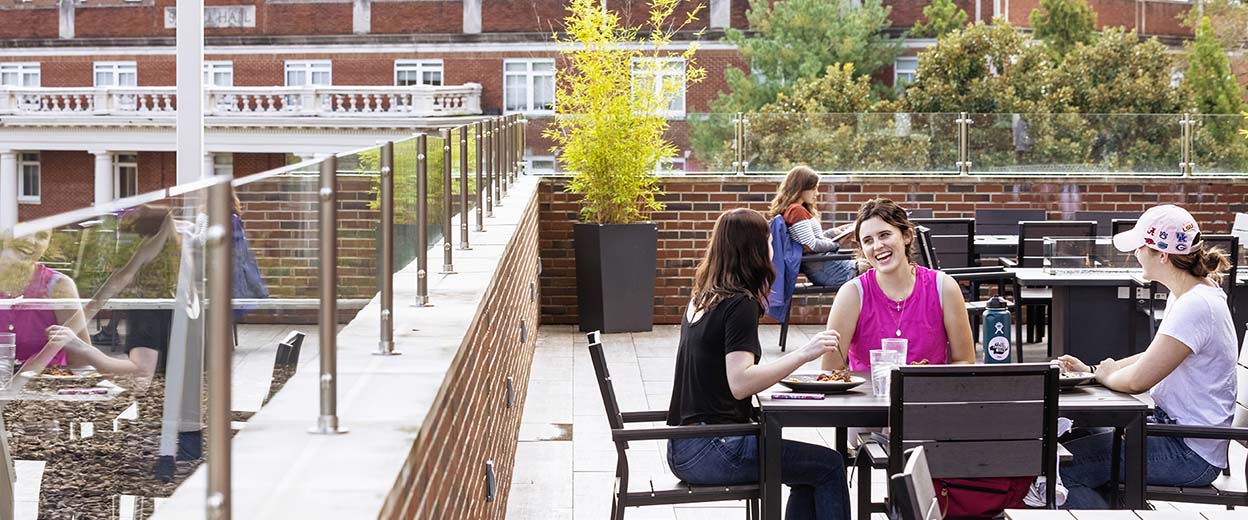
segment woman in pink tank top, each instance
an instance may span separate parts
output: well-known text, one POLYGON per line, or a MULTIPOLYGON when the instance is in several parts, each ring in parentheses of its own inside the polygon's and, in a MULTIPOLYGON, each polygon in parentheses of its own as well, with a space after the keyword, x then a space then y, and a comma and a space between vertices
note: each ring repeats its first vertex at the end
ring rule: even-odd
POLYGON ((839 331, 844 343, 848 337, 847 359, 835 354, 823 357, 822 366, 825 370, 848 368, 855 371, 869 369, 869 351, 881 348, 881 339, 902 337, 908 340, 907 363, 975 363, 975 357, 969 321, 960 287, 954 280, 940 272, 914 265, 909 261, 915 234, 913 226, 902 208, 889 199, 875 199, 864 203, 854 224, 859 242, 857 253, 870 264, 871 269, 845 285, 837 294, 828 321, 828 328, 839 331))
MULTIPOLYGON (((75 285, 67 276, 47 267, 38 261, 49 245, 51 232, 41 231, 26 237, 14 238, 8 230, 0 233, 0 299, 65 299, 77 303, 78 297, 75 285)), ((25 361, 37 354, 51 343, 57 343, 55 337, 79 331, 76 335, 89 343, 86 333, 86 323, 80 306, 75 309, 53 309, 41 304, 19 302, 9 308, 0 308, 0 332, 14 332, 17 340, 16 356, 19 361, 25 361)), ((54 352, 47 361, 48 366, 62 366, 68 362, 67 353, 56 344, 49 352, 54 352)))

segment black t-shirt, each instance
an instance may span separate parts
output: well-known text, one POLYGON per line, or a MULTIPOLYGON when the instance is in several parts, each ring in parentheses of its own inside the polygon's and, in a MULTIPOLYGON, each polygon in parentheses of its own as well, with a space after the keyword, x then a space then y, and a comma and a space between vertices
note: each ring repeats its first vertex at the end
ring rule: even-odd
POLYGON ((713 424, 750 422, 752 406, 749 398, 738 400, 733 397, 727 380, 725 356, 731 352, 741 351, 753 353, 755 365, 761 357, 761 348, 758 338, 758 324, 760 317, 760 308, 756 302, 742 293, 722 301, 703 315, 697 322, 689 323, 687 315, 683 317, 675 369, 673 389, 668 414, 668 424, 672 426, 700 422, 713 424))
POLYGON ((154 350, 159 353, 157 368, 157 373, 164 373, 166 357, 170 343, 172 328, 173 311, 157 309, 134 309, 126 312, 127 325, 127 333, 124 344, 127 355, 134 348, 142 347, 154 350))

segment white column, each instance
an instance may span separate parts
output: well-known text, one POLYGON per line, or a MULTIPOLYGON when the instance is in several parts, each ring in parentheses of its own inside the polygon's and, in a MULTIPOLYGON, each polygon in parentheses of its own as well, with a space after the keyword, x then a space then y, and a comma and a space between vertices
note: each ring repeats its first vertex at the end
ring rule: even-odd
POLYGON ((113 153, 109 151, 92 151, 91 153, 95 155, 95 204, 100 205, 105 204, 113 200, 114 196, 114 180, 113 153))
POLYGON ((462 13, 463 11, 463 33, 468 34, 478 34, 482 32, 482 0, 463 0, 462 13))
POLYGON ((204 24, 203 0, 177 0, 176 39, 176 87, 178 106, 176 121, 176 181, 178 185, 198 180, 211 174, 202 170, 204 146, 203 115, 204 101, 203 74, 204 24))
POLYGON ((718 29, 727 28, 730 26, 731 16, 731 0, 710 0, 709 8, 710 14, 710 27, 718 29))
POLYGON ((59 37, 62 39, 73 39, 75 36, 75 0, 59 0, 59 37))
POLYGON ((10 229, 18 222, 18 187, 17 154, 10 150, 0 151, 0 229, 10 229))
POLYGON ((353 33, 358 34, 367 34, 371 32, 371 0, 353 0, 353 33))
POLYGON ((205 152, 204 155, 203 169, 206 177, 210 177, 215 175, 215 169, 214 154, 210 152, 205 152))

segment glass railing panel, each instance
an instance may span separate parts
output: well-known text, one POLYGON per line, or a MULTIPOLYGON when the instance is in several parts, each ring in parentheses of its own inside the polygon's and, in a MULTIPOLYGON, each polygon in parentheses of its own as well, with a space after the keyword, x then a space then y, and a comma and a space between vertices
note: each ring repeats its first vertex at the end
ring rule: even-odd
POLYGON ((795 165, 807 165, 821 172, 852 174, 956 174, 957 148, 957 114, 863 113, 828 114, 784 113, 753 113, 746 116, 744 144, 747 174, 783 174, 795 165))
POLYGON ((1193 116, 1194 122, 1192 133, 1192 152, 1193 174, 1220 174, 1248 175, 1248 137, 1244 133, 1248 126, 1244 115, 1197 115, 1193 116))
POLYGON ((680 119, 669 120, 665 139, 676 147, 676 156, 659 166, 659 171, 664 174, 691 174, 730 175, 736 173, 735 156, 735 135, 736 115, 729 113, 691 113, 680 119))
POLYGON ((1039 175, 1123 174, 1178 174, 1182 141, 1181 115, 1171 114, 970 114, 967 144, 972 173, 1039 175))
POLYGON ((526 173, 537 175, 560 174, 567 173, 563 167, 558 161, 557 143, 547 135, 548 131, 555 128, 555 117, 551 115, 542 115, 540 116, 526 116, 525 141, 524 159, 526 164, 526 173))

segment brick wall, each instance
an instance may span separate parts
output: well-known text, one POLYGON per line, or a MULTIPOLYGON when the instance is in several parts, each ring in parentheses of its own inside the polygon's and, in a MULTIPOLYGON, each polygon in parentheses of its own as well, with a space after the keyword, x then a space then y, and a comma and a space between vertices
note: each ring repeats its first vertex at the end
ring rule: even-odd
POLYGON ((19 204, 19 220, 26 221, 70 211, 91 205, 94 200, 94 156, 86 152, 56 151, 45 151, 40 153, 42 201, 38 204, 19 204))
POLYGON ((370 8, 371 14, 371 33, 379 34, 392 33, 462 33, 463 12, 463 0, 439 0, 441 1, 372 3, 370 8))
MULTIPOLYGON (((1155 204, 1176 203, 1190 210, 1208 233, 1228 233, 1234 212, 1248 212, 1248 182, 1228 179, 1096 178, 1082 179, 1007 179, 951 177, 850 177, 844 182, 820 184, 822 217, 826 224, 839 224, 851 220, 862 202, 876 196, 887 196, 910 208, 932 208, 935 218, 973 217, 975 208, 1046 208, 1050 219, 1071 219, 1076 211, 1142 211, 1155 204)), ((659 228, 655 321, 660 324, 679 323, 681 310, 687 304, 695 268, 704 251, 714 221, 722 211, 743 206, 765 211, 781 179, 777 177, 669 177, 662 182, 667 209, 652 215, 659 228)), ((580 197, 563 191, 566 179, 550 178, 540 187, 541 217, 540 254, 543 261, 542 322, 553 324, 577 324, 575 270, 572 235, 580 197)), ((831 298, 797 299, 793 308, 794 323, 824 323, 831 298)))
POLYGON ((56 38, 59 34, 59 18, 58 10, 55 5, 51 6, 45 5, 27 7, 20 4, 0 7, 0 39, 15 38, 56 38))
POLYGON ((530 283, 537 283, 538 227, 538 195, 530 199, 513 238, 506 247, 486 294, 451 366, 387 502, 382 519, 445 518, 504 519, 517 441, 539 320, 538 305, 529 299, 530 283), (493 460, 498 485, 496 498, 486 501, 484 474, 487 460, 493 460), (508 408, 506 404, 506 381, 509 376, 515 383, 515 403, 508 408), (520 334, 522 321, 528 335, 522 340, 520 334))

